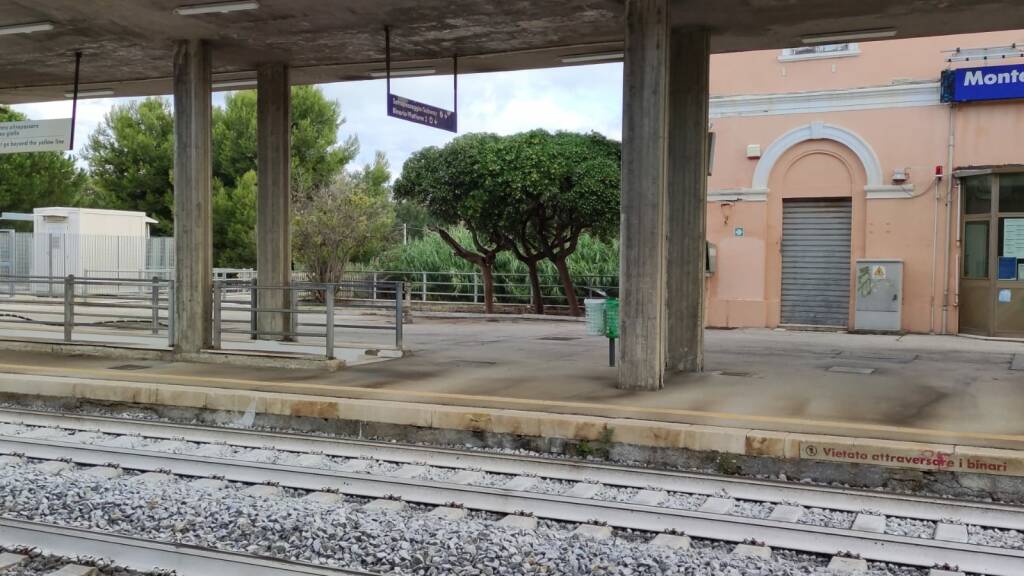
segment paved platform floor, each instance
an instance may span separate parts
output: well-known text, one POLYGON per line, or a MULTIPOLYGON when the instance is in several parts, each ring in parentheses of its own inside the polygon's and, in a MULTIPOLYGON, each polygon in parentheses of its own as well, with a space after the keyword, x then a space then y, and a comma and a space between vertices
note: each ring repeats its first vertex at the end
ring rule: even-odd
POLYGON ((628 418, 752 429, 1024 449, 1024 343, 922 335, 893 336, 763 330, 709 330, 707 334, 707 373, 672 376, 661 392, 635 392, 616 389, 616 369, 607 367, 607 340, 585 335, 582 322, 419 318, 405 329, 408 357, 382 362, 371 362, 334 372, 201 365, 185 363, 129 362, 87 357, 59 357, 23 352, 0 352, 0 373, 203 386, 340 397, 628 418))

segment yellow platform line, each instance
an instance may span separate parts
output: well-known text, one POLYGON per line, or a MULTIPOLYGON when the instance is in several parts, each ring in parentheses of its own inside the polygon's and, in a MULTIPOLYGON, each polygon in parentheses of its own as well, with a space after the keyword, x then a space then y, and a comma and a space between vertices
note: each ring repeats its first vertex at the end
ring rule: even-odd
POLYGON ((188 386, 218 384, 240 386, 251 391, 252 387, 271 387, 297 391, 315 389, 329 390, 334 393, 327 397, 345 398, 343 392, 359 396, 376 396, 397 398, 389 401, 404 401, 400 397, 410 397, 433 400, 438 404, 445 405, 440 400, 454 400, 464 402, 505 403, 571 410, 627 411, 640 414, 703 418, 709 420, 725 420, 833 428, 837 427, 876 433, 880 432, 933 437, 955 437, 977 440, 995 440, 1011 442, 1024 442, 1024 436, 966 431, 951 431, 834 420, 823 420, 781 416, 756 415, 681 409, 599 404, 598 403, 489 396, 406 390, 379 389, 322 384, 167 374, 152 375, 164 382, 141 382, 129 379, 120 374, 113 374, 108 370, 81 368, 42 367, 31 365, 0 363, 0 372, 41 376, 76 377, 91 377, 120 382, 143 384, 178 383, 188 386))

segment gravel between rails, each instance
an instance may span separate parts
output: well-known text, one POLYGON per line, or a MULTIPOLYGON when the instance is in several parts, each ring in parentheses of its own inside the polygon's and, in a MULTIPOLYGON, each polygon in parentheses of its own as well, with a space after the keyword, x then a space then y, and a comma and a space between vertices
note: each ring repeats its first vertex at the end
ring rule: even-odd
MULTIPOLYGON (((57 475, 42 473, 27 462, 0 468, 0 510, 5 516, 82 528, 105 530, 160 541, 175 542, 321 564, 403 575, 524 575, 537 574, 651 576, 667 574, 746 576, 824 576, 828 558, 779 550, 771 560, 731 556, 732 544, 695 540, 693 550, 677 551, 648 545, 653 535, 621 530, 604 542, 572 535, 575 525, 541 521, 536 531, 523 531, 496 526, 497 515, 471 512, 463 519, 453 522, 430 516, 426 507, 412 506, 397 512, 367 512, 360 507, 366 500, 351 498, 329 506, 303 498, 304 492, 288 490, 280 497, 256 497, 242 492, 246 486, 232 483, 222 490, 199 490, 180 477, 156 485, 132 482, 133 473, 114 480, 96 480, 79 468, 57 475)), ((873 564, 871 576, 923 576, 925 571, 873 564)))
POLYGON ((37 550, 29 548, 17 548, 11 549, 0 547, 0 552, 9 552, 28 556, 28 558, 16 566, 2 571, 3 576, 45 576, 57 570, 66 565, 75 564, 96 567, 102 576, 172 576, 171 572, 160 570, 141 572, 120 567, 102 559, 86 558, 69 558, 42 554, 37 550))

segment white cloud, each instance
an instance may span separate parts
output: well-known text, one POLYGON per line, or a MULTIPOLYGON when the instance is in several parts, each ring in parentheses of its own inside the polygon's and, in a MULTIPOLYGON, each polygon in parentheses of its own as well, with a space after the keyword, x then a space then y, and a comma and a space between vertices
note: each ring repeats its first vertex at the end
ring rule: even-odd
MULTIPOLYGON (((597 131, 614 138, 621 138, 622 64, 603 64, 577 67, 468 75, 459 77, 459 133, 484 131, 507 134, 538 128, 553 130, 597 131)), ((327 96, 340 102, 346 122, 339 131, 339 140, 356 134, 362 146, 356 162, 362 164, 371 161, 377 149, 384 151, 396 173, 409 155, 424 146, 445 144, 456 135, 388 117, 386 113, 386 88, 383 80, 328 84, 321 86, 327 96)), ((392 92, 450 110, 453 105, 451 76, 393 79, 392 92)), ((112 106, 131 100, 114 98, 79 101, 75 154, 79 154, 89 135, 102 121, 105 114, 112 106)), ((14 106, 33 119, 71 117, 71 102, 64 101, 14 106)), ((214 105, 223 104, 223 94, 214 96, 214 105)))

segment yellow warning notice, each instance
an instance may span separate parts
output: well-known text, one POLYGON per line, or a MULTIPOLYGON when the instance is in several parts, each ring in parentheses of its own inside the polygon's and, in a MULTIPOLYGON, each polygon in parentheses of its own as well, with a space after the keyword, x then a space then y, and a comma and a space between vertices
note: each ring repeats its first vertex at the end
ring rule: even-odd
POLYGON ((892 446, 863 444, 837 444, 813 442, 800 442, 800 457, 804 459, 863 464, 926 470, 981 473, 1005 475, 1020 475, 1024 467, 1024 459, 987 455, 959 454, 938 449, 917 449, 896 444, 892 446))

